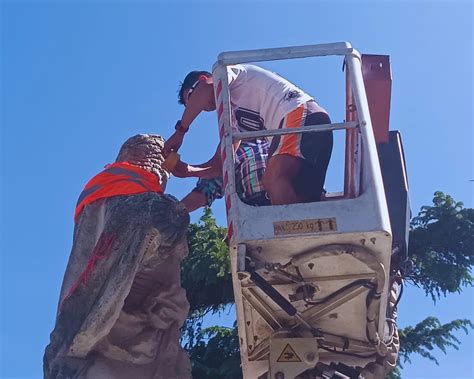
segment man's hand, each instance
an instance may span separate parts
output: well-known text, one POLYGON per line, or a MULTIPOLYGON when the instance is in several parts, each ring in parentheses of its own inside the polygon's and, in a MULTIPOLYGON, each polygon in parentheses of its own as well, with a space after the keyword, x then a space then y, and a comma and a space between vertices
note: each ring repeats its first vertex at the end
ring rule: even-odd
POLYGON ((187 163, 183 162, 181 161, 182 160, 178 161, 175 167, 172 171, 172 173, 175 177, 182 178, 188 177, 192 176, 192 173, 190 171, 190 167, 187 163))
POLYGON ((211 179, 222 175, 221 171, 221 167, 218 165, 210 166, 206 164, 205 166, 200 166, 202 165, 197 166, 188 164, 179 160, 176 165, 171 171, 174 176, 181 178, 191 177, 195 177, 205 179, 211 179))
POLYGON ((173 151, 177 152, 181 145, 182 145, 184 137, 184 133, 181 132, 177 130, 169 139, 167 139, 164 145, 162 152, 165 157, 167 157, 170 152, 173 151))

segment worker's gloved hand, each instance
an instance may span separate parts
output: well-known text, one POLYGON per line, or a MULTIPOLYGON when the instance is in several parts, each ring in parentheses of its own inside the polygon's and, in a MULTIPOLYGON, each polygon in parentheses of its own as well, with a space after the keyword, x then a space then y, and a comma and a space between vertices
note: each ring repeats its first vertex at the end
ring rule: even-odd
POLYGON ((177 152, 181 145, 182 145, 184 137, 184 133, 180 131, 177 130, 165 143, 162 152, 166 158, 171 151, 177 152))

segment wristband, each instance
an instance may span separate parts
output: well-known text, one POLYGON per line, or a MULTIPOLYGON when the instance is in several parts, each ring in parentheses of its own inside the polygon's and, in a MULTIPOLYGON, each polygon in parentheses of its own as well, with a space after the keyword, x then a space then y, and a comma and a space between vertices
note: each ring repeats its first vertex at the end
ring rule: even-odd
POLYGON ((184 128, 181 123, 181 120, 176 121, 175 130, 184 134, 190 129, 188 128, 184 128))

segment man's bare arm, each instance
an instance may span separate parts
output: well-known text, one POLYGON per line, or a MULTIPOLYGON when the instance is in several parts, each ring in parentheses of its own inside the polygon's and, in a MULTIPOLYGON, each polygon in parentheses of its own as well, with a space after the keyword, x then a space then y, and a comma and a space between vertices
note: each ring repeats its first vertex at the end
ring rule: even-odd
MULTIPOLYGON (((210 179, 222 176, 222 165, 220 149, 220 145, 219 144, 212 158, 206 162, 198 165, 191 165, 184 163, 186 162, 179 161, 176 166, 175 170, 173 170, 173 175, 180 177, 198 177, 204 179, 210 179)), ((234 151, 239 147, 241 141, 238 141, 233 143, 234 151)))
POLYGON ((181 118, 175 132, 165 143, 163 150, 162 150, 164 155, 167 156, 171 150, 177 152, 181 146, 183 142, 185 133, 187 132, 191 124, 198 115, 205 109, 207 100, 205 96, 202 96, 203 86, 198 85, 194 91, 191 100, 187 104, 185 108, 181 118))

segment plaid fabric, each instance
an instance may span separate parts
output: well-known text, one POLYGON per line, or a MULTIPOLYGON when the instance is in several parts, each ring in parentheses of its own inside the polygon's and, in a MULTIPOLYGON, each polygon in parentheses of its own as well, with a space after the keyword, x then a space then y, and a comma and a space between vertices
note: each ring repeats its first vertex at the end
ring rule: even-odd
POLYGON ((223 181, 222 176, 218 178, 208 179, 199 179, 193 191, 200 192, 206 197, 206 205, 209 206, 217 199, 221 199, 224 195, 223 181))
MULTIPOLYGON (((268 156, 269 145, 265 138, 251 141, 242 141, 235 154, 236 191, 241 200, 252 205, 265 205, 269 204, 262 182, 263 174, 265 169, 268 156)), ((214 200, 222 198, 224 195, 223 183, 222 178, 215 178, 213 179, 199 179, 196 186, 193 190, 203 193, 206 197, 208 207, 212 204, 214 200)))
POLYGON ((263 174, 265 170, 268 157, 269 144, 266 139, 259 139, 251 141, 242 141, 242 142, 236 152, 235 156, 236 190, 240 198, 244 201, 252 198, 265 192, 262 182, 263 174))

